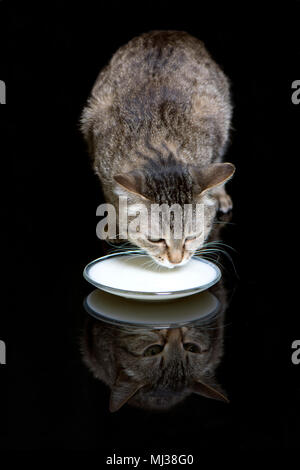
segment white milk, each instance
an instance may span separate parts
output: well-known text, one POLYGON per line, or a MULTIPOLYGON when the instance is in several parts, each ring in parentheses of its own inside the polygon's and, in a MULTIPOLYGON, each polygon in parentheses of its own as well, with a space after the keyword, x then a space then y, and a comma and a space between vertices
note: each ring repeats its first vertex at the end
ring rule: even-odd
POLYGON ((91 280, 97 283, 111 288, 139 292, 173 292, 200 287, 214 281, 217 275, 214 267, 205 262, 200 259, 191 259, 187 264, 171 269, 165 268, 157 265, 147 256, 127 256, 123 255, 104 259, 91 266, 88 273, 91 280))

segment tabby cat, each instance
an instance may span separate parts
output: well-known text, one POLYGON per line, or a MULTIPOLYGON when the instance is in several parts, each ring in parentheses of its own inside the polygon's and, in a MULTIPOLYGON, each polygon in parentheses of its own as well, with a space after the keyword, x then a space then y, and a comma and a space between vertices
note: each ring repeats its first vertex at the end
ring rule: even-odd
POLYGON ((195 211, 196 204, 203 204, 204 210, 201 234, 183 223, 182 235, 175 238, 164 222, 160 220, 157 226, 143 228, 133 240, 128 233, 128 239, 151 256, 160 265, 172 267, 186 263, 198 248, 202 246, 210 233, 217 210, 227 213, 232 207, 231 199, 224 189, 224 185, 232 176, 235 170, 234 164, 221 162, 228 143, 232 110, 228 79, 211 57, 201 41, 184 32, 172 31, 153 31, 134 38, 116 52, 107 66, 100 72, 81 117, 81 128, 92 158, 94 171, 100 178, 107 202, 113 204, 119 217, 119 195, 126 196, 131 210, 121 215, 133 219, 132 208, 138 209, 142 204, 150 211, 151 203, 183 206, 190 203, 195 211))

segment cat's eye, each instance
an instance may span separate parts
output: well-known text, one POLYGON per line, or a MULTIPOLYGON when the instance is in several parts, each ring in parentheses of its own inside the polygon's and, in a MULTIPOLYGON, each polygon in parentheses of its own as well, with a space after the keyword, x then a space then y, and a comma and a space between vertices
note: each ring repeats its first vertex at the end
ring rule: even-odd
POLYGON ((152 356, 154 356, 158 354, 163 350, 163 346, 158 344, 157 344, 149 346, 144 352, 143 355, 147 357, 152 356))
POLYGON ((152 243, 165 243, 165 240, 161 238, 162 239, 148 238, 148 242, 149 241, 152 243))
POLYGON ((197 354, 201 353, 201 351, 199 347, 194 343, 184 343, 183 346, 186 351, 193 353, 199 353, 197 354))

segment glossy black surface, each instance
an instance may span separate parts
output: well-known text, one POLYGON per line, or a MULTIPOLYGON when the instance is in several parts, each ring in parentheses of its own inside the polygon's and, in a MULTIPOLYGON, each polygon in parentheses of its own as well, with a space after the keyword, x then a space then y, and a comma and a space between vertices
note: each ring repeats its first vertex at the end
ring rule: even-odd
MULTIPOLYGON (((299 383, 300 365, 291 364, 292 342, 300 337, 299 325, 297 260, 298 232, 297 225, 299 130, 300 105, 296 106, 291 103, 291 82, 299 78, 299 56, 297 15, 299 2, 293 2, 282 11, 268 11, 265 17, 261 10, 246 11, 244 6, 233 14, 201 10, 201 5, 186 7, 142 5, 136 11, 117 2, 113 7, 59 2, 33 7, 26 3, 21 7, 1 1, 5 28, 2 32, 4 49, 2 78, 7 84, 7 106, 1 106, 1 125, 8 144, 1 157, 14 165, 11 171, 13 187, 7 184, 5 202, 9 202, 9 213, 15 214, 14 242, 9 244, 8 254, 15 255, 14 270, 23 279, 10 278, 11 295, 8 309, 2 310, 0 338, 7 342, 7 366, 1 366, 1 390, 7 392, 3 401, 3 423, 7 412, 9 427, 1 424, 2 444, 8 431, 8 446, 12 449, 54 449, 99 450, 99 464, 114 452, 124 455, 144 455, 148 453, 192 453, 198 465, 204 449, 226 447, 230 450, 258 448, 290 448, 299 446, 299 383), (210 52, 232 81, 233 100, 235 104, 232 137, 227 158, 238 166, 236 175, 228 187, 234 202, 233 216, 221 238, 238 251, 233 256, 238 278, 228 262, 226 278, 229 299, 224 328, 224 354, 218 372, 219 380, 229 395, 230 405, 194 395, 169 412, 159 413, 126 406, 112 415, 108 409, 109 392, 107 387, 93 378, 81 360, 79 344, 86 316, 82 303, 91 288, 82 276, 83 267, 90 261, 104 254, 104 248, 95 235, 97 205, 103 201, 97 177, 93 175, 83 142, 78 130, 79 115, 98 72, 118 47, 134 36, 149 29, 184 29, 204 40, 210 52)), ((11 224, 5 223, 3 230, 8 235, 11 224)))

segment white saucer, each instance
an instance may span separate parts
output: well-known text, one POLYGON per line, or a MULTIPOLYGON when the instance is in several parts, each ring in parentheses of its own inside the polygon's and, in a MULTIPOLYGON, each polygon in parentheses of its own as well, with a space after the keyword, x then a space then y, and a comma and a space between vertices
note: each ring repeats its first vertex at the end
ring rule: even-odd
POLYGON ((120 254, 118 253, 105 256, 95 260, 88 264, 85 268, 83 274, 86 280, 98 288, 102 290, 118 296, 137 300, 158 301, 175 299, 188 296, 193 295, 207 289, 219 281, 221 277, 221 273, 218 267, 214 264, 201 258, 192 258, 186 265, 169 269, 156 265, 150 257, 146 255, 137 255, 124 253, 120 254))

